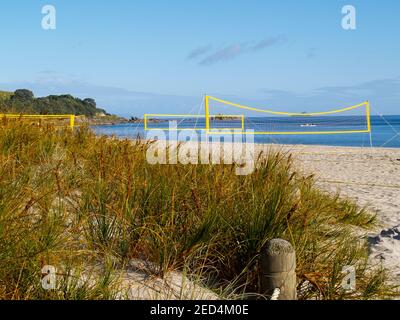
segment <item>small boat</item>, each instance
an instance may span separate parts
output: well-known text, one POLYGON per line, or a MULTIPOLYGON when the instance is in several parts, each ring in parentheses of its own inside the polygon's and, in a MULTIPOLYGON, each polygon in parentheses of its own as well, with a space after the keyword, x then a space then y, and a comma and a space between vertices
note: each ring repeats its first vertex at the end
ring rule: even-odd
POLYGON ((317 125, 312 123, 308 123, 306 124, 302 124, 301 127, 316 127, 317 125))

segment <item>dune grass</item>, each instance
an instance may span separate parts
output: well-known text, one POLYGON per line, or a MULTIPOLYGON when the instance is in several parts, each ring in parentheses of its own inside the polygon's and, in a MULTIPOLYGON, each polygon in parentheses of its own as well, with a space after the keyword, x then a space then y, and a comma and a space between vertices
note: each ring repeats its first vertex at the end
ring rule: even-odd
POLYGON ((199 280, 203 285, 225 298, 241 298, 261 293, 258 275, 258 254, 268 239, 280 237, 290 241, 295 247, 298 261, 299 295, 300 299, 372 299, 388 297, 393 291, 385 284, 387 277, 384 271, 367 265, 367 244, 352 232, 353 227, 370 228, 375 218, 364 209, 347 200, 325 194, 315 188, 313 177, 305 177, 295 171, 290 156, 274 151, 261 157, 254 173, 247 176, 237 176, 232 165, 150 165, 146 160, 146 152, 149 142, 120 140, 98 137, 88 128, 57 130, 51 127, 37 127, 3 121, 0 136, 0 299, 112 299, 118 295, 114 271, 124 269, 131 259, 140 259, 151 262, 155 267, 148 271, 155 277, 163 277, 171 270, 189 270, 190 276, 199 280), (60 280, 56 290, 44 290, 41 285, 41 268, 45 265, 57 265, 60 280), (355 266, 357 271, 357 291, 347 292, 341 288, 342 266, 355 266), (90 278, 92 266, 97 280, 81 280, 90 278))

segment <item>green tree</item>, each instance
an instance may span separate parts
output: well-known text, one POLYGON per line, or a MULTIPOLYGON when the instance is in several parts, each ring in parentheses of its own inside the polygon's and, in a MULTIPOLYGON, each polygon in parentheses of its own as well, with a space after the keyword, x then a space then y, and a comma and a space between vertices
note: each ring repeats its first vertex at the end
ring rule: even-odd
POLYGON ((16 100, 22 102, 29 102, 33 100, 34 99, 34 95, 32 91, 25 89, 19 89, 15 91, 12 97, 12 100, 16 100))

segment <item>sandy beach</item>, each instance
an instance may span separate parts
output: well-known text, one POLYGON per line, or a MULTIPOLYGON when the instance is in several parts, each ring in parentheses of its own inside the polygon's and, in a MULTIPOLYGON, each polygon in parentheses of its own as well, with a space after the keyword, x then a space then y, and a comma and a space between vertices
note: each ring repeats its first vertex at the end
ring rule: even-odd
MULTIPOLYGON (((260 153, 267 153, 271 151, 280 151, 293 157, 295 170, 315 177, 317 186, 324 191, 335 194, 339 193, 342 198, 349 198, 357 202, 360 207, 364 207, 369 211, 376 214, 377 221, 375 229, 366 232, 360 231, 360 237, 367 238, 370 250, 370 262, 374 265, 381 265, 390 270, 396 284, 400 284, 400 149, 392 148, 367 148, 307 145, 255 144, 252 157, 257 158, 260 153)), ((232 154, 242 153, 240 145, 228 146, 227 151, 228 159, 232 159, 232 154)), ((215 153, 220 148, 220 156, 224 155, 224 146, 218 143, 211 143, 210 147, 215 153)), ((197 148, 197 144, 191 145, 191 141, 183 144, 190 145, 188 149, 197 148)), ((248 153, 245 158, 249 159, 250 155, 248 153)))
MULTIPOLYGON (((348 197, 357 201, 359 205, 367 207, 377 213, 378 227, 369 236, 371 263, 382 261, 383 265, 392 271, 394 277, 400 281, 400 149, 378 148, 363 148, 293 145, 275 146, 294 155, 296 166, 306 173, 315 175, 319 187, 329 192, 335 192, 339 191, 342 197, 348 197)), ((268 146, 257 145, 263 150, 268 146)))

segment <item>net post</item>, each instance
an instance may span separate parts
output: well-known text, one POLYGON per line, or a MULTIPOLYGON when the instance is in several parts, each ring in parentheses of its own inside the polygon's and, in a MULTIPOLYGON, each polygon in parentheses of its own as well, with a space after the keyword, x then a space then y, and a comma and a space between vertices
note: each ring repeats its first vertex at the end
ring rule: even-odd
POLYGON ((206 123, 206 132, 209 132, 210 131, 210 127, 209 110, 209 96, 207 95, 205 95, 205 107, 206 123))
POLYGON ((144 130, 147 131, 147 114, 144 114, 144 130))
POLYGON ((369 134, 370 142, 370 146, 372 149, 373 145, 372 135, 371 118, 371 111, 369 99, 367 102, 366 100, 366 104, 367 120, 367 125, 369 134))
POLYGON ((367 121, 368 131, 371 131, 371 118, 370 103, 369 101, 366 101, 366 107, 367 117, 367 121))
POLYGON ((70 115, 70 128, 73 129, 75 125, 75 115, 70 115))

